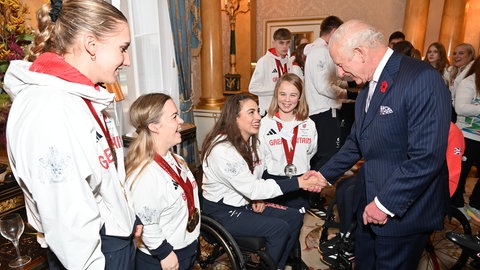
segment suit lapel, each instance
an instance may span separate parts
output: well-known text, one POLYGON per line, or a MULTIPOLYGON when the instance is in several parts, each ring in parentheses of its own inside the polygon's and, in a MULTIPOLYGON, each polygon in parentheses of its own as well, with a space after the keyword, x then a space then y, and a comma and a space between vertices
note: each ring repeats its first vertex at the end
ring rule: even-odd
MULTIPOLYGON (((369 126, 375 117, 379 115, 380 106, 385 98, 393 89, 394 82, 394 78, 398 72, 401 58, 400 54, 394 52, 388 61, 385 67, 382 72, 375 88, 375 90, 369 105, 369 108, 366 114, 362 124, 362 132, 369 126)), ((362 107, 365 108, 365 106, 362 107)))

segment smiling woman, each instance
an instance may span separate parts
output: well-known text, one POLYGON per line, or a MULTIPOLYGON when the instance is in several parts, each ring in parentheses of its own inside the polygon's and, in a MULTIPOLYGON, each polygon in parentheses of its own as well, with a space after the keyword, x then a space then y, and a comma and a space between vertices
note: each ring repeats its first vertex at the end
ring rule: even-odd
POLYGON ((170 96, 159 93, 152 93, 139 97, 132 105, 130 109, 130 121, 136 129, 137 135, 129 147, 126 161, 127 167, 127 179, 126 183, 133 196, 135 211, 142 221, 144 228, 142 239, 136 259, 136 268, 150 270, 158 269, 160 264, 162 269, 191 269, 195 258, 199 233, 200 209, 198 194, 198 187, 194 177, 187 164, 182 157, 173 153, 170 149, 181 142, 181 127, 184 122, 179 116, 177 108, 170 96))
POLYGON ((113 100, 114 96, 97 84, 101 82, 114 83, 119 68, 130 63, 126 52, 130 39, 127 19, 120 11, 105 1, 87 0, 74 0, 64 1, 54 0, 41 6, 37 13, 38 27, 26 61, 15 61, 11 63, 5 76, 5 88, 14 101, 9 114, 7 130, 9 159, 12 170, 23 189, 30 224, 39 232, 45 234, 38 241, 49 248, 49 267, 58 269, 94 268, 133 269, 135 246, 130 236, 141 232, 141 228, 136 226, 136 218, 123 186, 125 177, 123 150, 115 123, 104 110, 113 100), (113 207, 104 206, 106 202, 112 203, 113 207), (77 214, 69 215, 73 211, 77 214))
POLYGON ((266 251, 276 264, 278 269, 283 269, 292 249, 298 240, 299 231, 302 225, 303 215, 297 209, 265 202, 263 200, 270 199, 292 191, 303 189, 316 188, 321 189, 327 183, 318 178, 318 174, 312 172, 312 177, 306 181, 303 176, 282 179, 277 181, 262 178, 262 174, 265 168, 265 164, 257 136, 260 124, 260 115, 258 111, 258 106, 250 94, 237 94, 228 98, 219 119, 204 141, 203 148, 203 168, 204 176, 202 184, 203 204, 203 213, 219 222, 228 231, 234 236, 266 237, 266 251))

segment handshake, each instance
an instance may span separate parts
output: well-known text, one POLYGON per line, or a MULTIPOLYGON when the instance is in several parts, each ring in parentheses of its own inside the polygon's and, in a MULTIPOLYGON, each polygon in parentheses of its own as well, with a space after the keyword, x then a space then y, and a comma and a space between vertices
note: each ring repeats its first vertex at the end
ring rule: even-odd
POLYGON ((298 179, 299 187, 310 192, 314 192, 318 193, 321 192, 324 187, 328 186, 328 183, 326 179, 317 171, 310 170, 301 176, 298 177, 298 179))

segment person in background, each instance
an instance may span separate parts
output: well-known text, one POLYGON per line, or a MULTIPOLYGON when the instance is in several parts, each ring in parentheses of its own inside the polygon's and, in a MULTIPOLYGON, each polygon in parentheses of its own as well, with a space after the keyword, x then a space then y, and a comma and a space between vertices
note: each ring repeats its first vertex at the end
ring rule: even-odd
POLYGON ((340 26, 330 39, 329 50, 340 76, 349 75, 360 85, 365 83, 365 87, 358 95, 355 111, 356 118, 352 130, 343 147, 318 171, 332 184, 347 170, 351 168, 361 157, 365 160, 357 175, 354 206, 357 216, 357 224, 355 234, 355 268, 359 270, 367 269, 398 270, 416 269, 422 253, 432 230, 441 230, 448 205, 448 174, 445 162, 451 110, 449 109, 450 95, 440 74, 426 63, 400 54, 387 47, 381 33, 372 26, 357 20, 351 20, 340 26))
POLYGON ((455 98, 455 91, 459 83, 464 79, 466 74, 469 70, 472 64, 475 57, 475 49, 471 44, 467 43, 461 43, 455 47, 453 54, 452 66, 452 70, 450 72, 450 83, 449 87, 452 92, 452 97, 454 101, 455 98))
POLYGON ((291 72, 292 66, 292 61, 288 54, 292 36, 291 32, 285 28, 278 28, 273 35, 273 47, 268 49, 264 56, 261 57, 257 62, 256 67, 250 81, 249 88, 249 92, 258 96, 260 110, 261 116, 265 115, 273 95, 275 85, 279 78, 284 74, 291 72))
POLYGON ((417 59, 422 60, 422 58, 420 50, 416 49, 418 48, 413 48, 412 57, 417 59))
MULTIPOLYGON (((264 161, 266 170, 262 178, 267 179, 285 179, 286 176, 290 178, 294 176, 304 175, 310 168, 310 159, 316 153, 317 139, 317 131, 314 123, 308 116, 308 108, 303 87, 303 83, 300 77, 292 73, 287 73, 282 76, 276 84, 273 98, 268 111, 267 116, 263 117, 260 124, 259 137, 262 152, 264 156, 264 161)), ((303 190, 297 190, 275 198, 269 201, 300 210, 303 214, 308 206, 308 193, 303 190)))
POLYGON ((131 124, 136 130, 137 135, 129 147, 126 160, 127 186, 132 194, 135 210, 144 225, 142 240, 136 258, 136 269, 178 269, 187 270, 192 268, 195 259, 200 228, 199 223, 200 219, 199 208, 198 187, 194 177, 185 161, 178 155, 172 153, 171 148, 181 142, 181 126, 184 121, 179 117, 177 108, 170 96, 160 93, 152 93, 141 96, 131 105, 129 114, 131 124))
POLYGON ((302 43, 296 48, 293 60, 292 66, 291 73, 293 73, 300 77, 303 82, 304 78, 304 69, 305 65, 306 57, 304 54, 304 49, 307 44, 308 43, 302 43))
MULTIPOLYGON (((433 42, 435 43, 430 44, 424 59, 424 61, 432 65, 442 76, 447 86, 450 85, 450 73, 453 67, 449 66, 449 62, 445 48, 442 44, 438 42, 433 42)), ((454 107, 452 102, 452 118, 451 120, 454 124, 456 121, 456 115, 454 107)))
POLYGON ((401 41, 403 41, 405 40, 405 36, 403 32, 399 31, 394 31, 390 36, 388 42, 388 47, 392 49, 395 44, 401 41))
POLYGON ((398 42, 393 45, 393 50, 410 57, 414 57, 414 49, 415 49, 411 43, 408 41, 404 40, 398 42))
POLYGON ((450 78, 449 79, 449 88, 451 92, 452 101, 452 105, 454 108, 454 113, 452 116, 452 122, 456 123, 456 119, 457 117, 455 108, 455 104, 456 90, 461 81, 465 78, 467 73, 471 66, 475 57, 475 51, 474 47, 470 44, 466 43, 461 43, 455 47, 453 54, 451 67, 449 69, 450 78))
POLYGON ((92 0, 71 0, 67 1, 54 1, 41 7, 37 13, 38 29, 27 59, 34 62, 12 61, 5 77, 5 88, 13 101, 7 125, 8 155, 13 174, 24 192, 28 221, 38 232, 38 241, 42 247, 48 247, 48 261, 50 269, 134 269, 135 249, 134 236, 140 236, 141 228, 134 212, 128 190, 124 189, 125 177, 123 150, 120 136, 114 122, 104 110, 113 101, 114 96, 101 87, 99 83, 115 83, 120 69, 130 65, 128 50, 131 39, 126 17, 108 2, 92 0))
MULTIPOLYGON (((317 169, 328 160, 331 156, 337 152, 340 147, 341 133, 341 120, 338 113, 342 106, 342 101, 348 97, 347 84, 340 81, 335 70, 335 66, 329 54, 327 45, 331 36, 343 22, 341 19, 335 16, 329 16, 322 21, 320 28, 320 36, 312 43, 307 45, 303 51, 306 57, 305 66, 305 93, 309 109, 310 118, 314 121, 317 131, 322 130, 318 133, 317 142, 317 151, 310 161, 311 168, 317 169)), ((316 194, 311 194, 309 199, 312 212, 321 217, 325 217, 325 210, 323 204, 326 200, 316 194)))
POLYGON ((305 68, 305 93, 309 108, 310 117, 315 123, 317 130, 323 130, 318 135, 317 152, 311 161, 312 168, 318 168, 328 160, 339 149, 340 127, 339 119, 337 116, 337 110, 341 108, 342 102, 341 100, 347 97, 347 90, 338 85, 338 78, 335 70, 335 66, 329 54, 327 45, 331 36, 343 22, 341 19, 335 16, 329 16, 323 20, 320 29, 320 37, 310 44, 305 47, 304 52, 306 57, 305 68))
POLYGON ((457 189, 451 200, 453 205, 463 212, 468 218, 472 218, 480 223, 480 185, 478 180, 469 198, 469 202, 464 208, 464 198, 466 178, 470 172, 471 167, 480 163, 480 130, 479 126, 480 118, 480 55, 474 61, 470 68, 465 75, 465 79, 460 82, 456 91, 455 105, 455 109, 457 113, 457 126, 461 129, 465 139, 465 152, 462 159, 462 165, 460 179, 457 189))
POLYGON ((298 210, 280 205, 269 203, 262 201, 302 189, 307 189, 314 192, 319 192, 327 182, 319 180, 317 172, 311 172, 315 176, 306 182, 303 176, 286 177, 282 180, 265 179, 261 177, 265 167, 265 161, 259 148, 258 135, 261 117, 258 111, 258 105, 250 94, 238 94, 228 97, 218 120, 203 142, 202 165, 204 175, 202 184, 203 206, 203 214, 210 216, 217 221, 234 236, 245 236, 264 237, 266 241, 266 250, 276 264, 278 269, 284 269, 288 257, 294 245, 298 242, 299 232, 303 222, 303 215, 298 210))
POLYGON ((424 58, 424 61, 432 65, 443 77, 447 85, 449 84, 448 80, 450 75, 449 74, 449 68, 450 64, 448 58, 444 45, 438 42, 434 42, 428 46, 428 48, 424 58))

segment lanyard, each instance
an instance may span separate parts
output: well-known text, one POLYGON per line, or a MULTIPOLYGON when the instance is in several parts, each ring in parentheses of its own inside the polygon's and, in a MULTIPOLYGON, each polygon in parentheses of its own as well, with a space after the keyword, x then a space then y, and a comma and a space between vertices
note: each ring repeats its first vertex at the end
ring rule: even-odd
POLYGON ((284 74, 287 73, 287 63, 284 64, 283 69, 280 61, 281 60, 275 59, 276 64, 278 72, 279 78, 284 74))
MULTIPOLYGON (((298 125, 294 128, 293 132, 292 145, 292 149, 289 149, 288 146, 286 139, 282 138, 282 142, 285 154, 286 155, 287 165, 289 164, 293 164, 293 158, 296 146, 297 139, 298 133, 298 125)), ((280 122, 276 122, 279 130, 280 132, 282 128, 282 124, 280 122)))
POLYGON ((106 128, 105 115, 103 116, 104 120, 104 121, 103 125, 98 115, 93 107, 92 103, 89 99, 81 98, 84 100, 93 116, 100 127, 106 139, 110 149, 114 162, 116 169, 117 167, 117 157, 115 147, 113 143, 112 139, 108 130, 108 128, 106 128))
MULTIPOLYGON (((182 180, 180 176, 180 170, 177 166, 177 173, 173 170, 171 166, 166 162, 164 158, 157 154, 155 154, 154 160, 161 168, 169 174, 176 183, 180 185, 185 192, 190 216, 194 211, 193 187, 187 176, 186 181, 182 180)), ((178 167, 178 161, 174 158, 178 167)))

